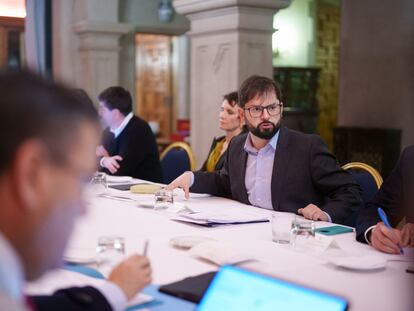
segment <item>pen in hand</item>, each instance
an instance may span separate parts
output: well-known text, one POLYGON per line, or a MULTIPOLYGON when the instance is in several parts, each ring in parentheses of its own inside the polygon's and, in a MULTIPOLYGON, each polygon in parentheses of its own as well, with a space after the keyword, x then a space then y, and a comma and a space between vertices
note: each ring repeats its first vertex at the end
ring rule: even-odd
MULTIPOLYGON (((380 207, 378 207, 377 210, 382 222, 384 223, 387 228, 392 229, 392 227, 389 222, 386 214, 382 208, 380 207)), ((404 250, 398 244, 398 246, 400 250, 400 254, 402 255, 404 254, 404 250)))

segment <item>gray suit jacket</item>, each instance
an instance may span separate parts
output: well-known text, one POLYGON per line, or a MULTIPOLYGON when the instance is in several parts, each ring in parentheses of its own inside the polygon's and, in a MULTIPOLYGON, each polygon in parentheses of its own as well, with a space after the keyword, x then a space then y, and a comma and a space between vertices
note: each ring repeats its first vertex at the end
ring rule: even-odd
MULTIPOLYGON (((297 213, 298 208, 302 208, 311 203, 315 204, 330 215, 333 222, 342 223, 350 214, 358 209, 362 204, 360 187, 349 173, 340 168, 335 158, 328 150, 325 144, 319 136, 306 134, 291 130, 285 127, 281 127, 275 154, 271 184, 273 210, 297 213)), ((190 190, 197 193, 207 193, 219 196, 228 197, 246 204, 250 204, 245 184, 247 154, 244 149, 244 145, 247 134, 236 136, 230 143, 223 168, 219 171, 214 173, 200 172, 194 172, 195 176, 194 183, 190 190)))

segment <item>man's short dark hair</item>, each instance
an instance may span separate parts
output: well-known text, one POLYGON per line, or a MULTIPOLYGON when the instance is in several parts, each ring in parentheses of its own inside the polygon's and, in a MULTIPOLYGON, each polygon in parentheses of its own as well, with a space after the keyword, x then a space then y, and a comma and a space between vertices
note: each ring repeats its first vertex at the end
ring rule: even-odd
POLYGON ((238 98, 238 92, 234 91, 224 95, 223 97, 223 101, 226 100, 233 108, 236 104, 237 106, 239 101, 238 98))
POLYGON ((246 79, 242 84, 240 88, 238 93, 239 97, 239 106, 243 108, 246 104, 248 102, 253 99, 257 96, 262 96, 274 91, 278 99, 278 100, 282 101, 282 94, 280 90, 275 81, 266 77, 254 75, 246 79))
POLYGON ((118 86, 113 86, 106 89, 99 94, 98 99, 101 102, 110 110, 117 109, 125 116, 132 112, 132 98, 130 92, 122 87, 118 86))
POLYGON ((34 138, 41 140, 45 145, 51 159, 61 162, 66 161, 66 154, 71 150, 70 146, 73 142, 74 134, 82 122, 89 121, 99 125, 99 117, 95 108, 90 102, 83 100, 71 89, 42 78, 36 74, 25 71, 6 70, 0 72, 0 119, 0 174, 4 173, 12 162, 19 147, 24 141, 34 138))

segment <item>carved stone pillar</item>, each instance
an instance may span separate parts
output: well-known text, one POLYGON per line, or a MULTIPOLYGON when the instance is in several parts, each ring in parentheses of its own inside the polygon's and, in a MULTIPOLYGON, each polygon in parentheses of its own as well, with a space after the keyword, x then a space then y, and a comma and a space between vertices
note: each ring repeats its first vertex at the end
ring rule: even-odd
POLYGON ((80 64, 82 87, 86 89, 91 96, 96 97, 104 89, 111 86, 120 84, 119 75, 119 55, 120 51, 119 40, 120 36, 127 33, 131 30, 130 26, 125 24, 98 22, 83 21, 76 24, 73 28, 79 37, 80 64))
POLYGON ((120 37, 133 29, 127 24, 119 23, 119 0, 53 0, 53 58, 54 78, 68 83, 74 87, 83 88, 96 103, 96 96, 106 87, 120 84, 119 70, 120 54, 120 37))
POLYGON ((219 109, 223 95, 229 92, 237 90, 242 81, 251 75, 256 74, 272 77, 272 49, 273 15, 278 10, 288 6, 292 0, 174 0, 173 5, 178 13, 186 15, 191 20, 191 30, 187 33, 190 37, 191 55, 190 107, 191 121, 191 144, 196 156, 198 167, 207 155, 213 136, 221 133, 218 127, 218 119, 219 109))

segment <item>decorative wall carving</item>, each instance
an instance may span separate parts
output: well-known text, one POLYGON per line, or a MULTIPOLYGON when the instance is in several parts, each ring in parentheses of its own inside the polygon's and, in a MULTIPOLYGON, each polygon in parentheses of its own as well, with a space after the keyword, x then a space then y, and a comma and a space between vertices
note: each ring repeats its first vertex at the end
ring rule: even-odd
POLYGON ((222 65, 223 59, 225 58, 225 54, 229 52, 231 44, 227 43, 223 43, 225 44, 219 44, 217 50, 216 54, 214 58, 213 63, 214 73, 217 74, 220 69, 220 68, 222 65))

